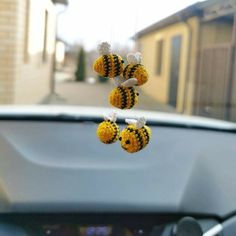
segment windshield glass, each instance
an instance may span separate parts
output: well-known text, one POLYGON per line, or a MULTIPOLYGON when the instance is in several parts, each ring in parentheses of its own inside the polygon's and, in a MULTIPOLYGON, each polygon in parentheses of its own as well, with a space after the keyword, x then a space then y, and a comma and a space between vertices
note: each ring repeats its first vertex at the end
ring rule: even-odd
POLYGON ((188 0, 176 1, 169 0, 163 1, 151 0, 147 1, 123 0, 118 1, 104 0, 97 1, 89 0, 84 1, 74 0, 1 0, 0 9, 0 105, 68 105, 116 108, 125 109, 164 112, 195 116, 200 116, 236 122, 236 69, 235 65, 236 25, 234 10, 235 2, 226 0, 214 1, 209 0, 205 1, 188 0))

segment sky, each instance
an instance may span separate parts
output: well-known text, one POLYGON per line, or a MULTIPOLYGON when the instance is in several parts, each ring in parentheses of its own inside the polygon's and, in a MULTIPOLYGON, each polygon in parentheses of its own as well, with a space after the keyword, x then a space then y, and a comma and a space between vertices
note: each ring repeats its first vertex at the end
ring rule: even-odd
POLYGON ((99 43, 103 41, 107 41, 111 44, 132 46, 132 42, 129 38, 142 29, 198 1, 195 0, 115 0, 69 0, 69 5, 64 13, 60 14, 58 21, 58 35, 67 42, 71 44, 78 43, 83 44, 86 49, 89 50, 96 48, 99 43))

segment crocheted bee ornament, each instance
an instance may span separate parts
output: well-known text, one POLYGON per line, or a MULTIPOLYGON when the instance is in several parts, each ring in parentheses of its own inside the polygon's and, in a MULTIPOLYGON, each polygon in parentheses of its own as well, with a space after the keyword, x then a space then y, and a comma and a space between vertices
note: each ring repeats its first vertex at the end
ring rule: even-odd
POLYGON ((115 77, 122 74, 124 66, 123 68, 123 64, 124 62, 123 59, 119 55, 111 53, 110 44, 106 43, 108 42, 104 42, 98 46, 99 53, 102 55, 94 61, 93 67, 94 71, 98 73, 100 75, 104 77, 114 78, 115 77))
POLYGON ((127 60, 129 64, 126 66, 123 72, 123 77, 127 80, 131 78, 136 78, 136 85, 140 86, 141 85, 142 85, 148 81, 148 73, 146 69, 141 63, 141 53, 137 52, 138 53, 129 53, 127 56, 127 60))
POLYGON ((113 113, 109 116, 106 116, 104 117, 105 121, 101 122, 98 126, 97 131, 97 135, 100 141, 106 144, 110 144, 115 142, 118 140, 120 132, 119 127, 115 122, 116 122, 116 115, 117 114, 113 113))
MULTIPOLYGON (((122 77, 117 77, 113 79, 117 87, 112 90, 109 95, 109 101, 111 105, 117 108, 122 109, 129 109, 133 107, 138 101, 138 96, 139 96, 138 92, 135 91, 134 87, 132 87, 133 83, 132 84, 132 79, 125 81, 124 80, 122 77)), ((133 81, 133 82, 137 83, 134 81, 133 81)))
POLYGON ((139 151, 145 147, 148 144, 151 137, 151 129, 147 126, 144 124, 146 123, 145 118, 141 118, 137 120, 134 120, 126 119, 126 121, 129 125, 121 132, 119 139, 121 143, 121 147, 125 150, 130 153, 134 153, 139 151))

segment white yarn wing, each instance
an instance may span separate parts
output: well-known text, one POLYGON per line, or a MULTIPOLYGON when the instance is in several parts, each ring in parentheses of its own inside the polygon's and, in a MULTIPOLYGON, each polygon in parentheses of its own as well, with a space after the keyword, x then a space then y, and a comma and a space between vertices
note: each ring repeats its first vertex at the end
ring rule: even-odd
POLYGON ((132 87, 138 84, 138 80, 135 78, 131 78, 122 83, 123 86, 128 87, 132 87))
POLYGON ((107 55, 111 53, 111 45, 107 42, 103 42, 98 46, 98 50, 101 55, 107 55))
POLYGON ((113 111, 109 114, 105 114, 104 116, 104 120, 109 121, 111 121, 116 122, 117 118, 117 113, 114 111, 113 111))
POLYGON ((140 64, 142 59, 142 56, 140 52, 135 52, 137 53, 131 53, 127 54, 127 61, 131 64, 140 64))

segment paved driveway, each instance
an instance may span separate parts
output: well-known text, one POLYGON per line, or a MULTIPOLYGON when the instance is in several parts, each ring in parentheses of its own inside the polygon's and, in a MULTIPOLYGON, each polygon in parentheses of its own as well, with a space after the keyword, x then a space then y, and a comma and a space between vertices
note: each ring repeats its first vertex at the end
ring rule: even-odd
MULTIPOLYGON (((47 103, 54 104, 68 104, 73 105, 90 106, 94 106, 111 107, 109 103, 108 98, 109 92, 113 89, 113 85, 109 83, 100 83, 90 84, 83 82, 66 81, 62 82, 57 82, 56 87, 56 92, 59 97, 53 99, 47 103)), ((170 112, 176 112, 172 107, 158 103, 158 102, 146 95, 141 91, 139 91, 140 93, 138 105, 135 106, 135 109, 152 110, 170 112)))

